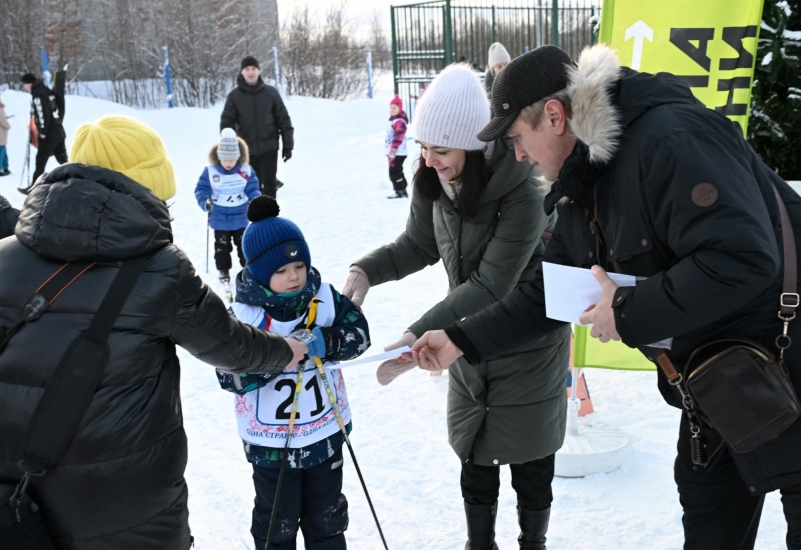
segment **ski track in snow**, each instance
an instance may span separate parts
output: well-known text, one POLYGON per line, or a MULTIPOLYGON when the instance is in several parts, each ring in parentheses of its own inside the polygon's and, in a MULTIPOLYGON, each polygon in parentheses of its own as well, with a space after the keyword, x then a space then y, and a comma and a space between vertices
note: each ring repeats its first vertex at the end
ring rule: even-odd
MULTIPOLYGON (((287 185, 278 193, 282 214, 299 224, 309 243, 313 262, 326 280, 340 290, 351 262, 378 246, 390 242, 404 229, 409 201, 385 199, 391 192, 383 146, 391 84, 385 76, 375 99, 346 102, 295 97, 285 100, 295 128, 296 149, 290 163, 279 162, 278 177, 287 185)), ((459 462, 447 443, 445 405, 448 379, 414 370, 384 388, 375 379, 375 365, 365 365, 344 372, 353 411, 353 445, 391 550, 463 549, 466 533, 459 483, 459 462)), ((679 411, 664 404, 656 388, 656 374, 587 370, 586 376, 598 419, 621 427, 633 438, 634 454, 619 471, 576 479, 556 479, 548 543, 550 550, 680 549, 682 545, 681 511, 672 475, 679 411)), ((254 492, 250 466, 246 461, 237 434, 232 395, 220 390, 211 367, 180 350, 184 420, 189 442, 188 478, 190 522, 197 550, 244 548, 240 536, 252 547, 249 529, 254 492)), ((221 104, 211 109, 137 110, 102 100, 69 96, 64 126, 70 138, 79 124, 113 113, 136 117, 154 128, 164 141, 176 171, 178 195, 171 201, 175 242, 186 251, 203 279, 222 295, 213 264, 205 274, 206 216, 194 200, 193 189, 206 163, 207 150, 217 141, 221 104)), ((364 308, 370 327, 374 353, 396 340, 406 327, 446 294, 447 280, 442 266, 436 265, 403 280, 370 289, 364 308)), ((11 91, 2 94, 12 127, 8 149, 12 176, 0 178, 0 192, 19 209, 24 198, 17 191, 24 152, 24 127, 30 95, 11 91)), ((343 491, 350 502, 350 525, 346 534, 350 549, 373 550, 383 547, 347 451, 343 491)), ((517 548, 516 502, 508 468, 502 468, 502 484, 496 533, 501 550, 517 548)), ((767 496, 756 547, 761 550, 784 549, 785 524, 777 492, 767 496)), ((405 166, 409 181, 416 147, 410 143, 410 155, 405 166)))

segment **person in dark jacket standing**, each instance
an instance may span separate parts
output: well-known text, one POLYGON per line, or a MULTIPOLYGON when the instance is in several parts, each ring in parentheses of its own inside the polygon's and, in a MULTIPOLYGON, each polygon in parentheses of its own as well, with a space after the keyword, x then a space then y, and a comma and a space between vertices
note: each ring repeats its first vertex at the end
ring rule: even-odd
POLYGON ((2 239, 14 235, 14 228, 17 222, 19 215, 19 210, 13 208, 6 198, 0 195, 0 239, 2 239))
MULTIPOLYGON (((751 339, 778 354, 777 339, 784 327, 777 315, 783 283, 779 194, 788 211, 796 241, 801 243, 801 199, 780 177, 763 164, 743 138, 741 128, 719 113, 704 107, 680 78, 666 73, 651 75, 619 67, 612 50, 600 45, 584 51, 576 67, 563 51, 547 45, 515 59, 499 75, 493 87, 494 119, 479 135, 483 140, 506 133, 514 139, 518 158, 538 165, 544 177, 553 183, 544 205, 549 212, 559 203, 559 218, 543 261, 592 269, 603 291, 602 299, 582 315, 581 323, 594 325, 591 334, 602 341, 621 340, 632 348, 660 343, 680 373, 694 349, 712 341, 734 337, 751 339), (606 274, 607 269, 645 278, 634 287, 617 288, 606 274)), ((765 493, 780 489, 787 525, 787 547, 801 550, 801 422, 797 421, 775 438, 747 453, 737 454, 713 428, 702 423, 699 436, 706 438, 710 459, 708 466, 692 463, 689 420, 682 414, 674 470, 683 516, 685 549, 753 549, 765 493)), ((462 354, 469 363, 480 363, 565 326, 546 317, 542 269, 531 281, 488 309, 424 336, 415 344, 412 355, 429 368, 441 368, 462 354)), ((797 320, 788 326, 792 342, 784 357, 795 392, 801 393, 801 327, 797 320)), ((679 393, 658 370, 659 389, 668 403, 681 408, 679 393)))
POLYGON ((55 156, 60 165, 69 162, 65 144, 66 135, 62 123, 63 112, 59 109, 55 94, 41 79, 37 79, 33 74, 27 73, 21 77, 23 89, 32 95, 32 104, 31 108, 38 136, 38 148, 35 169, 32 176, 33 183, 43 174, 50 156, 55 156))
POLYGON ((182 421, 177 344, 204 362, 231 373, 275 373, 297 363, 308 348, 236 321, 223 303, 200 279, 184 252, 173 244, 170 215, 164 201, 175 193, 173 170, 158 136, 148 127, 130 118, 113 116, 80 127, 73 141, 72 157, 81 163, 64 164, 45 175, 29 192, 14 237, 0 241, 0 326, 11 327, 32 292, 66 262, 97 262, 58 297, 39 319, 26 325, 10 341, 0 355, 0 490, 19 481, 24 435, 47 382, 72 339, 88 327, 122 261, 145 254, 150 257, 108 338, 109 359, 91 404, 67 450, 57 464, 31 480, 29 492, 40 508, 58 550, 189 550, 190 542, 185 475, 187 443, 182 421))
MULTIPOLYGON (((413 344, 417 337, 432 329, 442 328, 497 301, 531 278, 537 270, 546 246, 541 235, 553 226, 553 218, 542 211, 543 196, 536 183, 537 171, 526 163, 517 162, 511 144, 502 138, 486 144, 475 136, 490 120, 489 104, 476 73, 466 64, 451 65, 434 79, 416 109, 416 135, 422 150, 415 177, 411 207, 405 230, 393 243, 383 245, 354 263, 342 292, 360 306, 370 286, 401 279, 441 260, 449 278, 449 294, 408 327, 399 340, 386 350, 413 344)), ((491 550, 495 547, 495 527, 502 465, 509 465, 517 498, 521 549, 544 550, 551 508, 555 453, 564 442, 567 402, 564 388, 569 356, 569 329, 565 327, 543 337, 506 350, 490 361, 472 365, 461 359, 451 366, 447 404, 449 442, 461 463, 461 487, 467 524, 467 550, 491 550)), ((415 366, 411 361, 390 360, 379 366, 377 376, 382 385, 415 366)))
POLYGON ((220 131, 226 128, 233 128, 239 136, 243 138, 249 147, 251 165, 255 170, 261 186, 261 193, 276 198, 276 177, 279 146, 279 136, 282 143, 282 157, 285 163, 291 158, 294 145, 292 123, 282 99, 277 89, 263 82, 258 61, 253 56, 246 56, 241 63, 241 68, 236 87, 228 94, 220 120, 220 131))

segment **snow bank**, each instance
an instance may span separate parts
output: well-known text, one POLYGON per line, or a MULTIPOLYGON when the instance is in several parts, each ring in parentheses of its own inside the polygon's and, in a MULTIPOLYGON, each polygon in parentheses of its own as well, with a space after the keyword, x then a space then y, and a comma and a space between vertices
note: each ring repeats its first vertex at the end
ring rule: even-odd
MULTIPOLYGON (((391 241, 403 230, 409 202, 384 198, 391 193, 383 144, 390 91, 385 85, 377 99, 342 102, 295 97, 286 100, 296 131, 296 152, 289 163, 280 163, 278 177, 287 184, 278 194, 283 213, 298 223, 309 240, 313 262, 326 279, 340 289, 350 263, 377 246, 391 241)), ((422 371, 411 371, 387 387, 378 386, 372 365, 345 372, 354 418, 353 443, 391 550, 463 549, 465 530, 459 484, 459 462, 447 443, 445 404, 448 376, 432 378, 422 371)), ((656 389, 656 374, 590 370, 586 376, 599 420, 620 426, 632 436, 634 456, 617 472, 580 479, 557 479, 548 546, 552 550, 680 549, 682 545, 681 512, 672 476, 679 411, 664 405, 656 389)), ((198 550, 241 548, 240 535, 252 546, 248 533, 254 493, 248 465, 237 436, 231 396, 219 389, 212 369, 182 351, 182 398, 190 448, 187 478, 190 490, 190 521, 198 550)), ((135 117, 154 127, 162 137, 176 169, 179 190, 172 207, 176 243, 186 250, 202 277, 216 287, 213 264, 205 274, 206 217, 193 198, 193 186, 205 165, 206 151, 216 141, 221 104, 209 110, 185 109, 139 111, 101 100, 71 96, 67 98, 66 129, 70 137, 80 123, 113 113, 135 117)), ((446 293, 447 283, 443 268, 438 264, 402 281, 370 289, 364 310, 370 323, 375 352, 401 335, 404 329, 446 293)), ((25 144, 24 127, 30 96, 16 91, 3 94, 12 127, 9 149, 12 176, 0 179, 0 192, 19 208, 24 197, 16 192, 25 144)), ((345 491, 350 503, 349 548, 373 550, 382 547, 350 460, 346 458, 345 491)), ((507 468, 503 470, 497 529, 499 546, 506 550, 517 547, 516 503, 507 468)), ((777 494, 768 496, 757 546, 761 549, 784 549, 784 522, 777 494)), ((411 177, 411 162, 407 162, 407 178, 411 177)))

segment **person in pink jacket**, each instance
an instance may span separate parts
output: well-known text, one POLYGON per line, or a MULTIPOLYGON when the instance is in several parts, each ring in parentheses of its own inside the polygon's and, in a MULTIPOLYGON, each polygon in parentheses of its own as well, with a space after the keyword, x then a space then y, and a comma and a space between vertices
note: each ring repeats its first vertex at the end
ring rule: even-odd
POLYGON ((403 110, 403 100, 396 94, 390 103, 390 115, 385 144, 386 154, 389 161, 389 176, 396 194, 387 197, 391 199, 400 198, 408 198, 407 183, 403 170, 403 164, 407 157, 406 136, 406 131, 409 118, 403 110))
POLYGON ((5 106, 0 97, 0 176, 6 176, 11 173, 8 166, 8 157, 6 148, 8 135, 8 131, 11 129, 5 111, 5 106))

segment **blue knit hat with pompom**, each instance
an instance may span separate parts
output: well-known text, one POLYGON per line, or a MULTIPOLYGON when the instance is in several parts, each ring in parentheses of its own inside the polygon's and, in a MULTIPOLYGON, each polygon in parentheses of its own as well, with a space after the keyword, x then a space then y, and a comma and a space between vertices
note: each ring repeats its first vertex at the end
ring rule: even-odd
POLYGON ((242 239, 243 252, 247 261, 247 268, 256 281, 268 289, 272 275, 283 266, 290 263, 301 261, 305 263, 307 268, 311 267, 310 251, 302 233, 298 227, 288 219, 279 217, 280 209, 275 199, 267 196, 258 196, 248 205, 247 216, 252 223, 246 229, 242 239))

